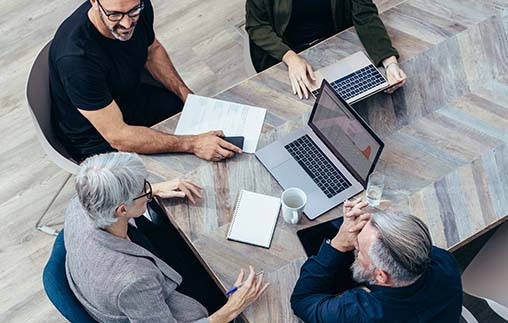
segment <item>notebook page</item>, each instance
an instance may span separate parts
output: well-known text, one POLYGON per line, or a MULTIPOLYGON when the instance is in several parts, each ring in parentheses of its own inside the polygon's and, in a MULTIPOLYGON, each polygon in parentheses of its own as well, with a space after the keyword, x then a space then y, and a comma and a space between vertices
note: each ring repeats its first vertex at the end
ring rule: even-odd
POLYGON ((269 248, 274 231, 281 203, 279 198, 242 190, 231 226, 228 235, 228 239, 269 248))

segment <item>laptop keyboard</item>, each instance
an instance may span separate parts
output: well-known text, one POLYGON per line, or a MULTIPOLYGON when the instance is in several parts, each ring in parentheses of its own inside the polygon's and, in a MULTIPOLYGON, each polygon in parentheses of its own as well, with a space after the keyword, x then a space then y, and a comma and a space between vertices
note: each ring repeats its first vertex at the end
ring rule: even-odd
MULTIPOLYGON (((371 89, 385 82, 386 81, 382 74, 371 64, 363 68, 339 79, 331 83, 331 85, 336 92, 345 100, 347 100, 371 89)), ((319 88, 311 92, 317 97, 319 93, 319 88)))
POLYGON ((297 139, 286 145, 285 148, 307 173, 317 185, 325 194, 329 199, 351 186, 349 182, 332 163, 320 150, 307 134, 297 139))

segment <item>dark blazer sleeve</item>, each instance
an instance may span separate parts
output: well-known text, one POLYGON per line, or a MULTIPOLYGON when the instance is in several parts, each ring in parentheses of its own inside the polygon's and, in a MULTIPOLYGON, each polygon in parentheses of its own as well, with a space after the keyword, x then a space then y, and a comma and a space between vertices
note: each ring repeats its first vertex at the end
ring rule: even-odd
POLYGON ((261 0, 246 0, 246 30, 248 33, 250 38, 255 44, 277 60, 280 61, 286 52, 290 49, 288 45, 284 43, 282 39, 275 31, 270 18, 270 14, 273 10, 270 6, 269 1, 261 0))
POLYGON ((300 276, 294 288, 291 298, 291 305, 294 313, 307 323, 319 322, 323 323, 328 322, 338 323, 347 322, 357 322, 361 316, 359 310, 358 301, 364 293, 361 289, 355 289, 344 292, 341 296, 337 296, 337 293, 342 291, 336 289, 338 279, 347 279, 351 280, 350 276, 338 275, 348 270, 354 259, 353 252, 342 253, 333 248, 329 244, 323 243, 318 254, 308 259, 302 267, 300 276))
POLYGON ((393 46, 385 27, 378 14, 377 6, 370 0, 352 0, 352 17, 354 25, 361 41, 370 57, 373 61, 375 65, 379 65, 385 58, 392 56, 400 57, 397 51, 393 46))

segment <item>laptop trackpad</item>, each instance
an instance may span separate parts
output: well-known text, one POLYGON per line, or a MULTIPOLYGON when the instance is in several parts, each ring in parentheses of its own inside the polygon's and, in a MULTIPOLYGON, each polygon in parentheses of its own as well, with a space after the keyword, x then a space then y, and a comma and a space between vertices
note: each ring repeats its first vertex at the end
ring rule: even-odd
POLYGON ((310 177, 303 169, 295 160, 291 158, 283 163, 272 169, 271 171, 274 176, 279 182, 283 188, 297 187, 301 189, 308 195, 312 192, 319 189, 318 187, 310 177))

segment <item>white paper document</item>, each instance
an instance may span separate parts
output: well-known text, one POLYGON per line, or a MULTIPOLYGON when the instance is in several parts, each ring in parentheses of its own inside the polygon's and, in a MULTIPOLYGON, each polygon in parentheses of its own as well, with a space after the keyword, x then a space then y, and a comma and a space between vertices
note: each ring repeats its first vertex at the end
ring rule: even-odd
POLYGON ((187 98, 174 135, 193 135, 214 130, 223 130, 226 136, 244 136, 244 144, 243 151, 247 153, 255 153, 261 131, 266 113, 266 109, 225 101, 190 94, 187 98))

